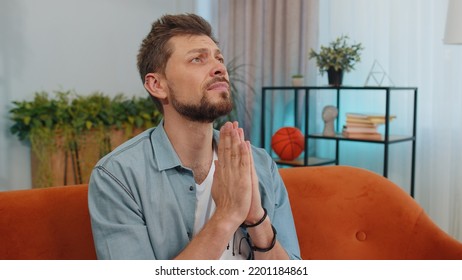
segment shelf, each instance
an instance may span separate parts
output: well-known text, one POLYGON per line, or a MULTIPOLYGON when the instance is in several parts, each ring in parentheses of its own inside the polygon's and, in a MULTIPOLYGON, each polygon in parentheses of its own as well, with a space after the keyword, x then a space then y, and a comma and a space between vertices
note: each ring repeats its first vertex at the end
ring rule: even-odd
MULTIPOLYGON (((303 86, 299 87, 283 86, 271 86, 267 87, 262 87, 261 118, 261 148, 270 149, 266 141, 267 136, 266 131, 266 126, 267 114, 269 117, 272 111, 268 109, 266 102, 268 93, 270 96, 276 91, 287 91, 294 96, 293 109, 293 125, 304 132, 305 144, 305 150, 309 151, 310 139, 316 139, 333 140, 335 143, 335 157, 332 159, 322 159, 305 155, 307 158, 302 157, 292 161, 286 161, 275 158, 275 162, 280 165, 295 166, 310 166, 336 164, 337 165, 341 163, 340 154, 341 147, 340 143, 345 141, 378 144, 383 145, 383 176, 388 178, 389 160, 389 146, 395 143, 408 142, 411 144, 411 164, 410 195, 414 196, 415 170, 416 130, 417 106, 417 87, 411 87, 353 86, 303 86), (322 91, 333 91, 335 100, 333 105, 337 107, 338 112, 342 112, 341 105, 342 101, 341 97, 344 92, 367 91, 373 91, 374 95, 380 95, 384 100, 384 115, 386 120, 381 139, 377 140, 373 139, 350 138, 344 137, 341 133, 331 137, 322 135, 321 133, 313 133, 310 124, 310 107, 315 107, 310 102, 310 96, 315 95, 322 91), (412 121, 412 131, 407 135, 393 135, 391 130, 389 117, 391 112, 391 98, 396 96, 396 92, 411 95, 406 99, 411 99, 412 121)), ((272 98, 268 98, 271 103, 271 109, 275 105, 272 98)), ((339 118, 337 115, 337 131, 341 130, 338 123, 339 118)), ((274 130, 271 126, 270 131, 274 130)))
POLYGON ((310 134, 306 137, 310 138, 323 139, 339 140, 346 141, 364 142, 379 143, 383 144, 388 143, 396 143, 415 140, 416 139, 412 136, 392 135, 389 136, 389 140, 385 141, 384 137, 382 135, 382 140, 366 139, 351 138, 345 137, 340 134, 338 134, 335 136, 325 136, 321 134, 310 134))
MULTIPOLYGON (((313 166, 326 165, 331 164, 335 164, 335 160, 333 159, 329 159, 313 157, 309 157, 308 160, 308 164, 306 165, 313 166)), ((298 166, 305 166, 303 158, 298 158, 294 160, 288 161, 290 160, 284 160, 277 158, 273 158, 273 159, 276 163, 281 165, 298 166)))

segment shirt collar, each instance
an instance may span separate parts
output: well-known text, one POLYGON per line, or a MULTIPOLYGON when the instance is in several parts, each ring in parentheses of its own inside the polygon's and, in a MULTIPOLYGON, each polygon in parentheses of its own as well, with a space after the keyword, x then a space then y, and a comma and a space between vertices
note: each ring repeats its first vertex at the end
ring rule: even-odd
MULTIPOLYGON (((174 168, 179 167, 183 167, 180 160, 169 139, 164 129, 164 122, 162 119, 161 121, 151 135, 151 139, 152 147, 154 151, 156 161, 160 171, 174 168)), ((219 143, 219 131, 214 129, 213 133, 213 137, 214 143, 219 143)))

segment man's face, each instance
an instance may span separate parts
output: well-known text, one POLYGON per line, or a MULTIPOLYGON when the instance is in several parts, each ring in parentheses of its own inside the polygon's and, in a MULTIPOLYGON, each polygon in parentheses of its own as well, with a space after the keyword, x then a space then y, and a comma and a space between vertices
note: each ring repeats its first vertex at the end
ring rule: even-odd
POLYGON ((166 65, 165 75, 167 84, 169 104, 180 114, 190 120, 201 122, 212 122, 219 117, 228 114, 232 109, 232 103, 230 95, 229 79, 222 55, 217 45, 207 36, 178 36, 170 39, 169 43, 173 50, 172 54, 166 65))

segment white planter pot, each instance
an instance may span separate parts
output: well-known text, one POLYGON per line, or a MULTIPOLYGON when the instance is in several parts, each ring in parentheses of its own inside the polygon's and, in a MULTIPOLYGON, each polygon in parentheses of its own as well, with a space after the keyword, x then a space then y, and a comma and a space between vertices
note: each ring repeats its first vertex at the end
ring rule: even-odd
POLYGON ((299 78, 299 77, 295 78, 292 78, 292 86, 297 87, 303 86, 304 82, 304 78, 302 77, 299 78))

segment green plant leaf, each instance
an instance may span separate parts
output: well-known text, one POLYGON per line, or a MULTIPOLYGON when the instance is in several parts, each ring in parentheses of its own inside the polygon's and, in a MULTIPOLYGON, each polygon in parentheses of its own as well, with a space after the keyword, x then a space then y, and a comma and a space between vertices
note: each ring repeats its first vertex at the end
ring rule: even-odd
POLYGON ((87 129, 89 130, 93 127, 93 123, 90 121, 86 121, 86 123, 85 124, 87 129))
POLYGON ((335 41, 330 42, 328 46, 321 46, 319 52, 317 52, 312 49, 309 50, 309 59, 315 59, 317 67, 318 67, 321 74, 322 74, 330 68, 334 68, 336 70, 342 69, 346 72, 353 70, 356 63, 360 62, 360 55, 362 50, 364 49, 361 43, 355 44, 350 44, 346 41, 350 38, 346 35, 342 35, 334 40, 335 41))
POLYGON ((25 116, 23 119, 23 121, 25 125, 29 125, 31 120, 31 117, 29 116, 25 116))

